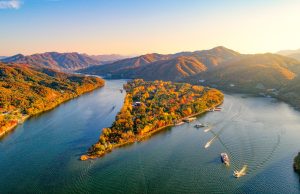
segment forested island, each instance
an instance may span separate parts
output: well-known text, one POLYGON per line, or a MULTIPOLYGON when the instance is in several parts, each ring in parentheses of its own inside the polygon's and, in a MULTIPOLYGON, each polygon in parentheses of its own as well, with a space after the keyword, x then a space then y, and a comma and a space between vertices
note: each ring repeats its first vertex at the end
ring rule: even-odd
POLYGON ((294 159, 294 170, 300 174, 300 151, 298 154, 294 159))
POLYGON ((29 117, 51 109, 68 100, 76 97, 82 94, 93 90, 104 85, 104 80, 94 77, 81 76, 77 75, 58 72, 54 70, 39 68, 34 68, 30 66, 22 64, 23 65, 16 65, 0 64, 0 137, 2 136, 29 117))
POLYGON ((111 127, 103 129, 98 142, 91 147, 86 155, 81 155, 81 160, 100 157, 111 151, 115 148, 141 140, 166 127, 175 125, 177 123, 182 121, 182 119, 199 114, 219 105, 223 102, 224 96, 220 91, 215 89, 183 83, 176 83, 160 81, 145 81, 141 79, 136 79, 125 84, 124 87, 127 93, 124 102, 124 104, 111 127))

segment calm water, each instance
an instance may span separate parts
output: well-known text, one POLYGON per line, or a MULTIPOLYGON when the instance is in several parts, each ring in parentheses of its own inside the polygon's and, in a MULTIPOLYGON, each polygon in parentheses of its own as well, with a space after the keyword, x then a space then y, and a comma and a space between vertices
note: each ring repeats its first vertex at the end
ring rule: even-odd
POLYGON ((300 149, 300 113, 283 103, 277 102, 271 99, 245 97, 238 95, 226 95, 222 112, 208 113, 198 118, 199 122, 208 122, 213 126, 211 131, 205 133, 202 129, 196 129, 192 126, 197 122, 171 128, 157 134, 148 140, 116 150, 105 157, 97 160, 81 162, 77 159, 92 144, 97 141, 101 128, 110 126, 123 103, 124 94, 120 93, 119 89, 125 81, 115 80, 108 81, 105 87, 66 103, 51 111, 30 119, 20 126, 16 130, 0 141, 0 193, 148 193, 300 193, 299 176, 293 172, 292 165, 293 158, 300 149), (248 164, 248 175, 236 180, 232 175, 234 169, 240 169, 244 164, 248 164), (227 152, 231 158, 232 164, 229 168, 221 164, 219 156, 221 152, 227 152), (213 136, 217 136, 208 149, 203 147, 213 136))

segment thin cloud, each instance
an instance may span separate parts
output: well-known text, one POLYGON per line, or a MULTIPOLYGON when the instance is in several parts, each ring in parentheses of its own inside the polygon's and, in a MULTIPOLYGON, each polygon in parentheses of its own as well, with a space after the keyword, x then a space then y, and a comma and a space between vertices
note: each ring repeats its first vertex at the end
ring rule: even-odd
POLYGON ((18 0, 0 0, 0 9, 19 9, 21 6, 21 2, 18 0))

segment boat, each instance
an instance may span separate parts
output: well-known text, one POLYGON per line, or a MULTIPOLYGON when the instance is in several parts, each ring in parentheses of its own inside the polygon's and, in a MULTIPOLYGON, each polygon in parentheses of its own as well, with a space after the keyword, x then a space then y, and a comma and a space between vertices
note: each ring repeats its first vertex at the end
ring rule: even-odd
POLYGON ((204 148, 207 149, 209 146, 210 148, 210 146, 213 142, 215 139, 216 138, 218 137, 216 136, 215 136, 205 144, 204 148))
POLYGON ((197 119, 195 118, 197 117, 191 117, 183 119, 183 121, 189 123, 197 119))
POLYGON ((230 161, 228 156, 227 153, 221 153, 221 161, 227 166, 231 165, 230 164, 230 161))
POLYGON ((193 127, 197 128, 201 128, 206 126, 205 125, 201 123, 197 124, 193 127))
POLYGON ((247 168, 247 164, 246 166, 245 164, 241 170, 235 170, 233 176, 237 178, 241 177, 246 175, 247 168))
POLYGON ((214 111, 221 111, 222 109, 222 107, 218 107, 214 108, 214 111))
POLYGON ((174 125, 178 126, 184 124, 184 122, 178 122, 174 125))

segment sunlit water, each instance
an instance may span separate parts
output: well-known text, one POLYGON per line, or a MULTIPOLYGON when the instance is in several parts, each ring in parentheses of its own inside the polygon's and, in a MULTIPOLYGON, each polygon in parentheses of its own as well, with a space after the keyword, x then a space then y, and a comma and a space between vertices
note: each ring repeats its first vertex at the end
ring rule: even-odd
POLYGON ((114 80, 107 82, 105 87, 63 104, 51 111, 30 119, 0 141, 0 193, 149 193, 300 193, 299 176, 293 172, 292 165, 293 158, 300 149, 300 113, 294 110, 286 104, 278 102, 272 99, 247 97, 239 95, 226 95, 222 112, 211 112, 201 116, 195 122, 167 129, 142 142, 119 149, 114 151, 103 158, 91 161, 78 161, 79 156, 86 151, 90 145, 97 141, 101 128, 110 126, 123 103, 124 93, 120 93, 120 89, 126 81, 114 80), (248 165, 247 175, 238 179, 232 176, 233 170, 241 169, 244 165, 248 165), (220 160, 220 152, 227 152, 231 160, 231 167, 225 167, 220 160), (213 127, 205 132, 205 128, 195 129, 194 125, 199 122, 208 123, 213 127), (203 147, 211 140, 209 148, 203 147))

